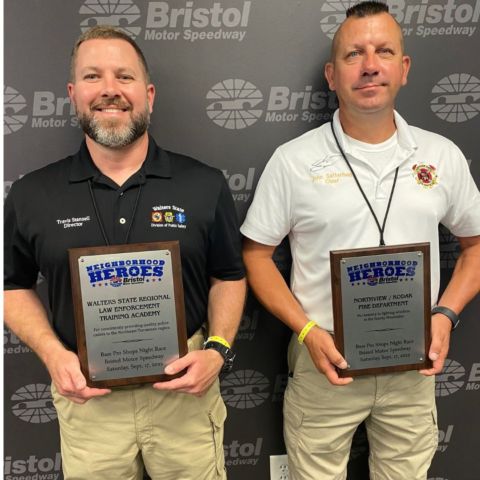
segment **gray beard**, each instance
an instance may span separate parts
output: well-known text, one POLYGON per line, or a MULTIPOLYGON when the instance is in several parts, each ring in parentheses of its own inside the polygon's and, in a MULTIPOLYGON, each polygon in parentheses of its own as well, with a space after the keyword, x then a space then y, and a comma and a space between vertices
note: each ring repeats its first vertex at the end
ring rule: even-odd
POLYGON ((144 112, 132 116, 131 120, 127 125, 121 126, 116 125, 115 122, 100 122, 94 118, 93 114, 87 113, 77 113, 80 125, 85 133, 95 142, 105 147, 118 149, 130 145, 143 135, 146 131, 150 122, 150 115, 147 107, 144 112))

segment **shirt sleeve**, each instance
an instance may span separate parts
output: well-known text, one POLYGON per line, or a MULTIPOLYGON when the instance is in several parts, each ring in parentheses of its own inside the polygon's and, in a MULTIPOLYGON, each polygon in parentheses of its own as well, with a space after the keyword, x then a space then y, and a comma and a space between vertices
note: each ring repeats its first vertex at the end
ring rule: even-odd
POLYGON ((237 216, 232 196, 227 184, 221 173, 222 177, 222 182, 216 206, 214 222, 209 233, 209 246, 207 262, 207 271, 209 276, 222 280, 239 280, 245 277, 245 272, 242 259, 241 248, 241 241, 237 216))
POLYGON ((16 185, 13 184, 5 203, 4 216, 4 290, 27 289, 32 288, 36 282, 39 270, 37 266, 32 248, 20 231, 19 213, 16 208, 15 195, 16 197, 16 185))
POLYGON ((253 201, 247 213, 246 219, 240 229, 243 235, 255 241, 265 245, 278 246, 291 230, 292 222, 292 191, 291 180, 285 158, 279 147, 274 153, 264 169, 256 189, 253 201))
POLYGON ((451 171, 451 175, 452 185, 450 191, 449 208, 441 222, 444 225, 456 236, 461 237, 467 237, 480 235, 480 193, 471 174, 467 161, 461 151, 454 145, 455 152, 452 156, 451 171))

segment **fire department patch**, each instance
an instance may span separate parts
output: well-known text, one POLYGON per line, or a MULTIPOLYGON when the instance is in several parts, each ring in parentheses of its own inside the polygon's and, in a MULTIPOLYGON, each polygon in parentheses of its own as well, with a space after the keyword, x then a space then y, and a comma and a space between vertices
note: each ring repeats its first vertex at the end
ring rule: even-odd
POLYGON ((436 169, 433 165, 420 164, 418 165, 416 164, 412 166, 413 175, 417 183, 417 184, 421 185, 426 188, 431 188, 438 183, 438 179, 436 169))
POLYGON ((162 222, 163 218, 163 216, 162 212, 154 211, 153 211, 151 215, 151 221, 155 223, 157 223, 162 222))

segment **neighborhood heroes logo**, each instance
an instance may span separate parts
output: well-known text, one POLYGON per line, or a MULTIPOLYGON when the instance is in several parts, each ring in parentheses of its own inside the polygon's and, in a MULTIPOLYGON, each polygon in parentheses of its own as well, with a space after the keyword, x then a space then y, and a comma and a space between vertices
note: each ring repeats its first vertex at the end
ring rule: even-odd
POLYGON ((120 287, 126 284, 135 284, 139 283, 160 281, 164 273, 163 268, 165 261, 156 259, 134 259, 130 260, 121 260, 85 266, 84 268, 88 275, 88 281, 92 287, 99 286, 103 286, 120 287))
POLYGON ((240 42, 244 40, 249 21, 251 1, 244 1, 239 5, 227 8, 220 2, 214 2, 210 8, 200 7, 195 7, 193 1, 186 1, 181 8, 172 8, 168 2, 149 2, 148 7, 145 35, 144 40, 160 40, 175 41, 181 39, 191 42, 206 40, 232 40, 240 42))
POLYGON ((61 456, 60 452, 56 452, 55 458, 45 457, 37 458, 37 455, 31 455, 25 459, 15 459, 11 456, 6 456, 4 463, 4 480, 55 480, 60 477, 61 469, 61 456))
POLYGON ((455 73, 441 79, 433 88, 432 92, 435 96, 430 103, 432 111, 441 119, 450 123, 460 123, 465 122, 477 116, 480 111, 480 80, 471 74, 465 73, 455 73))
POLYGON ((259 437, 253 442, 249 442, 241 443, 237 440, 233 440, 230 444, 224 445, 225 467, 242 466, 254 466, 257 464, 261 454, 263 442, 263 438, 259 437))
POLYGON ((241 79, 227 79, 214 85, 205 96, 209 102, 206 108, 207 116, 218 126, 232 130, 240 130, 251 126, 257 122, 265 111, 264 122, 275 123, 282 122, 289 123, 299 121, 308 123, 317 122, 323 122, 331 120, 334 112, 339 106, 335 92, 318 90, 314 91, 313 86, 308 85, 302 90, 293 90, 286 86, 271 86, 267 97, 251 82, 241 79), (266 108, 260 108, 265 97, 267 101, 266 108))
POLYGON ((4 88, 4 133, 8 134, 16 132, 26 125, 29 117, 31 117, 30 128, 51 128, 78 127, 79 123, 75 113, 75 108, 71 103, 69 97, 61 97, 50 91, 37 91, 33 92, 33 98, 31 103, 25 99, 25 97, 13 88, 8 86, 4 88), (32 104, 32 109, 27 108, 32 104))
POLYGON ((418 262, 414 260, 388 260, 352 265, 347 267, 347 273, 352 286, 360 284, 374 286, 378 284, 395 283, 414 279, 418 262))
POLYGON ((473 363, 467 379, 464 378, 467 372, 465 368, 459 362, 450 359, 446 359, 442 372, 436 375, 435 393, 437 397, 444 397, 455 393, 461 389, 465 384, 465 390, 470 391, 475 391, 480 390, 480 363, 473 363))
POLYGON ((37 424, 43 423, 47 423, 56 419, 57 415, 54 407, 50 389, 50 386, 39 383, 27 385, 18 389, 11 397, 12 405, 12 412, 16 417, 25 422, 37 424))
MULTIPOLYGON (((450 0, 440 3, 435 3, 430 0, 421 0, 414 3, 403 0, 388 0, 389 10, 392 15, 402 27, 403 36, 418 36, 422 38, 434 36, 462 36, 471 37, 476 31, 480 15, 480 0, 475 0, 474 4, 457 2, 450 0)), ((354 5, 357 1, 346 1, 326 0, 321 7, 322 17, 320 24, 322 30, 331 40, 345 17, 346 10, 354 5)))
POLYGON ((134 39, 139 35, 142 27, 131 25, 140 18, 140 9, 134 4, 132 0, 86 0, 84 4, 80 8, 79 13, 86 18, 80 22, 81 31, 84 32, 97 25, 110 25, 118 28, 134 39))

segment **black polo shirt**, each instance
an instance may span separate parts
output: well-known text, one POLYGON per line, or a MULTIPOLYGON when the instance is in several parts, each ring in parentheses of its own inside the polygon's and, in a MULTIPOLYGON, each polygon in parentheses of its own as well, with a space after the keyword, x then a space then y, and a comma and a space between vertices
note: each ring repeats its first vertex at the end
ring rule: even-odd
POLYGON ((232 198, 222 172, 185 156, 161 150, 150 136, 147 157, 140 170, 133 175, 120 187, 96 169, 84 141, 78 153, 31 173, 14 183, 6 200, 5 215, 5 289, 29 289, 35 285, 39 270, 48 281, 49 304, 53 315, 53 326, 59 337, 69 349, 76 350, 76 343, 67 248, 106 245, 100 223, 111 245, 117 244, 179 240, 180 244, 188 336, 194 333, 207 319, 208 295, 211 277, 223 280, 236 280, 244 277, 237 219, 232 198), (94 204, 96 204, 101 223, 96 214, 94 204))

